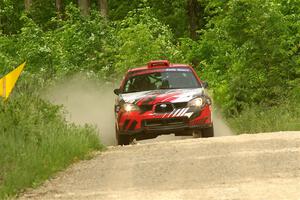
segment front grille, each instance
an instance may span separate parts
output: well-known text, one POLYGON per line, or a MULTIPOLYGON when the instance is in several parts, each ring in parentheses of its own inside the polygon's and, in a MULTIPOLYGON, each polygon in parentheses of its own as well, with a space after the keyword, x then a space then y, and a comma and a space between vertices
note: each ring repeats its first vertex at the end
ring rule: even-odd
POLYGON ((187 102, 180 102, 178 103, 173 103, 174 107, 177 109, 179 109, 187 107, 187 102))
POLYGON ((169 113, 173 111, 174 110, 174 106, 173 108, 172 104, 168 103, 163 103, 155 105, 155 113, 169 113))
POLYGON ((158 129, 173 129, 183 127, 187 124, 188 119, 185 117, 179 117, 177 118, 156 119, 153 119, 143 120, 142 125, 147 128, 151 130, 158 129))
MULTIPOLYGON (((154 108, 155 113, 169 113, 173 111, 175 109, 179 109, 187 107, 187 102, 181 102, 177 103, 162 103, 155 105, 155 110, 154 108), (161 106, 164 105, 166 106, 161 106)), ((143 104, 145 105, 140 105, 139 107, 142 113, 144 113, 148 111, 152 111, 153 107, 153 105, 143 104)))

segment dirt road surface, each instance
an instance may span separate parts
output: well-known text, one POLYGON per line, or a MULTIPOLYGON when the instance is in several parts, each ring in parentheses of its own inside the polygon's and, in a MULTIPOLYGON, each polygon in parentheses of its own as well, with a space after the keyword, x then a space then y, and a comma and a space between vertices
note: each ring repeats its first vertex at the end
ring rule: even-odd
POLYGON ((239 200, 251 199, 260 200, 282 199, 300 200, 300 132, 281 132, 279 133, 266 133, 262 134, 220 137, 205 139, 188 139, 169 141, 156 141, 152 143, 125 146, 109 147, 107 151, 98 154, 94 159, 77 163, 64 172, 60 173, 55 179, 49 181, 36 190, 29 191, 19 199, 101 199, 106 200, 113 199, 152 200, 156 199, 163 200, 196 199, 239 200))

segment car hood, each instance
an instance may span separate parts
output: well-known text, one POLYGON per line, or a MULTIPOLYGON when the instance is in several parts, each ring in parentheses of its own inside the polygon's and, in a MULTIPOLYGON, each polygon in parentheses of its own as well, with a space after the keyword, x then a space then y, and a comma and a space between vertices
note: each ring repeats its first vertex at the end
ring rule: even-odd
POLYGON ((204 92, 203 88, 197 88, 193 89, 183 89, 157 90, 138 92, 132 93, 120 94, 120 101, 122 101, 126 103, 133 103, 139 105, 150 104, 154 104, 162 102, 169 102, 173 103, 182 102, 187 102, 196 97, 204 94, 204 92))

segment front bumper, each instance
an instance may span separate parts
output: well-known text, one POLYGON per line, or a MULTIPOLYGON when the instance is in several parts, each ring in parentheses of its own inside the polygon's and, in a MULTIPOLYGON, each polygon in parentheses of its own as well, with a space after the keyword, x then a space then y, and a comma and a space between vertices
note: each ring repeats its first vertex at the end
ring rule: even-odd
POLYGON ((166 134, 177 133, 190 132, 187 130, 196 130, 208 128, 213 126, 211 115, 211 106, 207 105, 200 110, 192 110, 186 113, 193 113, 185 116, 177 116, 166 114, 161 114, 159 115, 152 112, 141 113, 137 112, 127 113, 119 113, 117 123, 118 133, 122 135, 129 135, 134 137, 138 139, 152 138, 157 136, 166 134))
POLYGON ((206 124, 195 126, 189 126, 185 125, 185 126, 172 127, 168 127, 153 129, 144 128, 142 129, 130 131, 120 131, 119 134, 122 135, 127 135, 137 139, 138 140, 156 138, 157 136, 164 135, 173 134, 183 136, 187 136, 192 135, 192 130, 199 130, 211 127, 213 126, 212 122, 211 124, 206 124))

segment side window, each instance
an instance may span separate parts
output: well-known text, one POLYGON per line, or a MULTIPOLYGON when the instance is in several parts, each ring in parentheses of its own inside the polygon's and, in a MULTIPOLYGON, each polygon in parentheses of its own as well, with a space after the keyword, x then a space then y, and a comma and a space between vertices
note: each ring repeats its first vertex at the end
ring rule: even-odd
POLYGON ((129 78, 131 79, 128 79, 124 88, 124 91, 127 92, 129 91, 131 86, 133 82, 133 78, 129 78))

